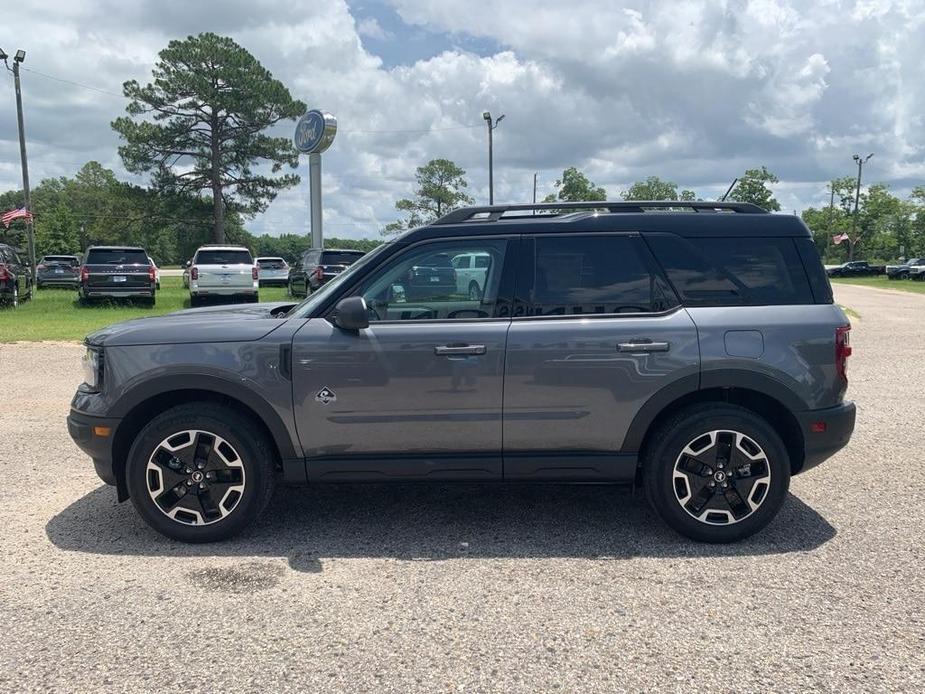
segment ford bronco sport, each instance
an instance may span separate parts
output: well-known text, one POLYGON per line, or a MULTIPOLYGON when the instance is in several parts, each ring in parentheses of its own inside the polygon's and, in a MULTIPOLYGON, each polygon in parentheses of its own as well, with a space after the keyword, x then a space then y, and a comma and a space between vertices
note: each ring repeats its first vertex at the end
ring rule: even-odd
POLYGON ((401 480, 640 483, 658 514, 678 532, 701 541, 728 542, 749 536, 772 520, 786 497, 791 476, 816 466, 846 444, 854 428, 855 404, 845 400, 849 323, 837 304, 806 225, 796 216, 769 214, 750 204, 705 202, 595 202, 461 208, 370 253, 300 302, 197 309, 120 323, 91 334, 86 340, 85 377, 73 400, 67 426, 75 442, 92 457, 98 474, 155 529, 172 538, 192 542, 219 540, 240 531, 265 508, 277 479, 295 483, 401 480), (485 259, 479 291, 417 271, 462 256, 485 259))

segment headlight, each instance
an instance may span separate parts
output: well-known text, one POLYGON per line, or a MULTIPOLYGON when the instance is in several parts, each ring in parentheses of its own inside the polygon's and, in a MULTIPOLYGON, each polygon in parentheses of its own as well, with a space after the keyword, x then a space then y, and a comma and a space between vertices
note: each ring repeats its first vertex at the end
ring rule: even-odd
POLYGON ((99 389, 101 384, 102 362, 102 356, 100 350, 88 346, 82 359, 82 363, 84 382, 86 385, 95 390, 99 389))

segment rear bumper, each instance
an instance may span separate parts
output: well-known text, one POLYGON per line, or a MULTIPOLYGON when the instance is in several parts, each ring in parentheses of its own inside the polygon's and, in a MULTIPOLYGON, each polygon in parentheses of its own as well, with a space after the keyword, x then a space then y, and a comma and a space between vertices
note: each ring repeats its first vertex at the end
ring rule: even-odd
POLYGON ((80 282, 79 277, 75 276, 49 275, 45 276, 39 275, 36 281, 37 285, 46 286, 57 286, 74 288, 79 285, 80 282))
POLYGON ((97 474, 104 483, 115 486, 117 480, 113 465, 113 442, 116 430, 121 420, 116 418, 110 418, 96 417, 83 414, 72 409, 67 418, 68 432, 75 444, 92 459, 97 474), (107 428, 108 434, 102 435, 107 428))
POLYGON ((856 408, 854 403, 849 401, 832 408, 794 413, 802 431, 804 442, 804 462, 799 472, 805 471, 818 465, 836 453, 848 443, 854 430, 856 417, 856 408))
POLYGON ((107 288, 100 288, 81 286, 79 290, 81 296, 88 299, 95 298, 143 297, 150 298, 155 298, 155 288, 153 284, 147 287, 107 288))

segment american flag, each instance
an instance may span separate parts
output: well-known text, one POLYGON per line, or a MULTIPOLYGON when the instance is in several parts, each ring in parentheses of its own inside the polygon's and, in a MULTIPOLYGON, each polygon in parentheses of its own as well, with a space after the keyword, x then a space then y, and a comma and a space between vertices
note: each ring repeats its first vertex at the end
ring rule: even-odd
POLYGON ((21 218, 31 222, 33 218, 31 213, 23 207, 5 212, 0 219, 2 222, 5 228, 9 228, 10 224, 13 220, 21 218))
POLYGON ((847 233, 841 233, 843 234, 833 235, 832 239, 834 244, 837 245, 845 241, 851 241, 847 233))

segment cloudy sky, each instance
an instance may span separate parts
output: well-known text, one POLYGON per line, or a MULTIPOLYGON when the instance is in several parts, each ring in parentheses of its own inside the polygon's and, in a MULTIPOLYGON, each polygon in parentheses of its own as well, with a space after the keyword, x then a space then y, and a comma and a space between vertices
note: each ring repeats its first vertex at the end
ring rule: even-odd
MULTIPOLYGON (((23 81, 31 180, 72 174, 87 160, 96 159, 128 179, 116 152, 118 141, 108 124, 125 110, 120 85, 127 79, 147 80, 158 52, 171 39, 206 31, 228 34, 249 50, 309 106, 333 112, 340 132, 324 160, 325 234, 330 236, 369 237, 395 218, 394 200, 411 192, 415 167, 434 157, 451 158, 467 170, 475 200, 487 202, 487 138, 481 112, 507 116, 495 134, 495 201, 530 201, 534 171, 543 197, 563 168, 576 164, 615 198, 634 180, 657 174, 708 198, 718 196, 744 169, 765 164, 782 179, 775 191, 786 211, 827 203, 826 181, 854 172, 851 154, 875 152, 864 179, 885 182, 900 194, 925 181, 925 0, 657 0, 633 2, 522 0, 284 0, 154 0, 21 0, 14 20, 0 24, 0 48, 27 50, 23 81)), ((307 159, 300 168, 304 183, 285 193, 247 226, 255 233, 308 232, 307 159)), ((0 191, 21 186, 12 79, 7 72, 0 96, 0 191)))

